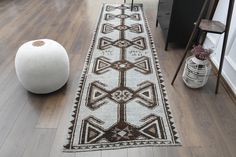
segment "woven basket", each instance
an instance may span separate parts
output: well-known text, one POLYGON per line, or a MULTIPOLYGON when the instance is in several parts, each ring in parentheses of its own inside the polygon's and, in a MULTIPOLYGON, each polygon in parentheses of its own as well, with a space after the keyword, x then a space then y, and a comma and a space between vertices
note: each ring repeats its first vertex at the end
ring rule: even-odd
POLYGON ((193 88, 199 88, 204 86, 207 82, 212 67, 210 62, 208 61, 210 60, 200 60, 195 57, 196 56, 191 56, 186 59, 186 62, 183 74, 182 76, 183 80, 188 87, 193 88))

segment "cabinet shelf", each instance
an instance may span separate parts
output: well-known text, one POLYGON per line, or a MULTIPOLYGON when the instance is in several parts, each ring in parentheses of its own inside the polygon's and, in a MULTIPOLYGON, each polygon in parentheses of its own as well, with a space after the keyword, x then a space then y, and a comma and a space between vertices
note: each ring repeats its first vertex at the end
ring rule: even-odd
POLYGON ((200 29, 203 31, 211 33, 221 34, 225 32, 225 25, 222 23, 218 21, 214 21, 203 19, 202 19, 200 23, 199 28, 200 29))

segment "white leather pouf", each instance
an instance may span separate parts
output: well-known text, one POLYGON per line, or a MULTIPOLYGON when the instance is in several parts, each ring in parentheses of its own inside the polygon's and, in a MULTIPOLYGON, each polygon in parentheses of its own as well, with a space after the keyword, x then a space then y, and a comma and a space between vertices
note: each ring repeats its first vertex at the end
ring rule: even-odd
POLYGON ((69 59, 65 48, 55 41, 48 39, 40 39, 38 40, 30 41, 23 44, 18 50, 15 59, 15 67, 17 76, 23 87, 30 91, 34 93, 40 94, 44 94, 52 92, 57 90, 63 86, 67 82, 69 75, 69 59))

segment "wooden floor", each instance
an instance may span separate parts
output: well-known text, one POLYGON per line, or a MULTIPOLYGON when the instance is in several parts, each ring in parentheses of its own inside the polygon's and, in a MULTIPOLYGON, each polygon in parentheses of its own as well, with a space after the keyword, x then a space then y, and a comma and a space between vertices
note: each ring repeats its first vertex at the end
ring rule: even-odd
POLYGON ((206 86, 202 89, 194 90, 187 88, 183 83, 179 74, 174 86, 169 85, 183 50, 172 45, 167 52, 163 50, 164 44, 162 34, 160 29, 155 27, 155 20, 157 5, 157 0, 135 0, 144 3, 144 7, 158 52, 161 66, 167 88, 169 99, 175 119, 178 131, 180 135, 183 145, 180 147, 152 147, 132 149, 125 149, 106 151, 98 151, 82 153, 64 153, 61 151, 67 129, 67 125, 84 61, 96 23, 101 4, 105 2, 111 3, 115 2, 120 4, 123 0, 13 0, 1 0, 0 3, 0 157, 100 157, 152 157, 156 156, 165 157, 236 157, 236 106, 222 86, 220 86, 219 95, 214 95, 215 77, 213 74, 206 86), (17 80, 14 67, 14 58, 18 47, 26 41, 40 38, 50 38, 59 42, 67 49, 71 65, 70 77, 67 85, 62 89, 57 92, 47 95, 34 95, 24 90, 17 80))

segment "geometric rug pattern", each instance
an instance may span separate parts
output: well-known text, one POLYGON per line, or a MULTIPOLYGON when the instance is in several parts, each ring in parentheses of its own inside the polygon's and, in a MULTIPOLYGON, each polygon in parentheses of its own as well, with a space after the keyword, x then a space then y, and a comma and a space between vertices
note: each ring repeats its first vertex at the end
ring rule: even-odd
POLYGON ((180 145, 179 139, 175 127, 168 102, 163 79, 160 69, 157 56, 148 25, 143 12, 142 5, 135 5, 132 12, 129 5, 125 4, 104 4, 100 15, 93 40, 87 56, 84 68, 72 113, 72 117, 65 146, 64 151, 72 152, 73 151, 83 151, 98 150, 147 146, 159 146, 180 145))

